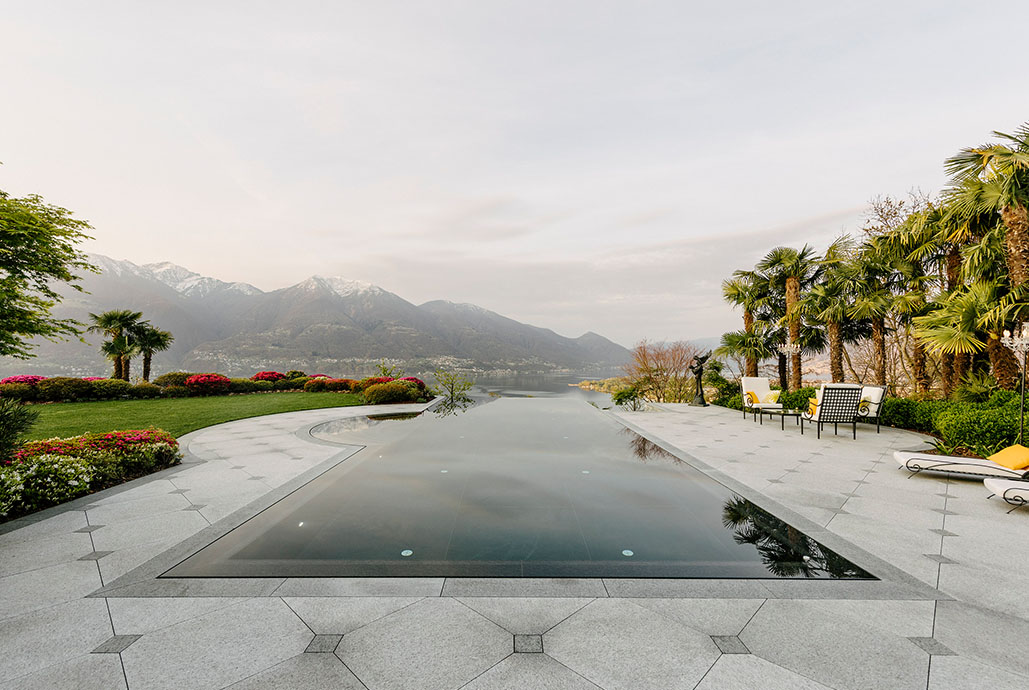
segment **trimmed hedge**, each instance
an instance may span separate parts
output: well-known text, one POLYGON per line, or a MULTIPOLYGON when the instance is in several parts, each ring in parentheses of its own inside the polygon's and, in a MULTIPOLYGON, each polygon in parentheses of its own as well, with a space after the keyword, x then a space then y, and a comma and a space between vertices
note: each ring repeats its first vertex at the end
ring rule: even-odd
POLYGON ((420 394, 416 385, 399 382, 386 382, 369 385, 363 392, 364 398, 368 404, 382 404, 391 403, 414 402, 418 400, 420 394))

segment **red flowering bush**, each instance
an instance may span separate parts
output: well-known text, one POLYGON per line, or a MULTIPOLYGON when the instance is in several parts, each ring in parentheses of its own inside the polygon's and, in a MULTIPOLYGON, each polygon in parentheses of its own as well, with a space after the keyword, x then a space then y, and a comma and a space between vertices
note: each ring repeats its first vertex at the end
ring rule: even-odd
POLYGON ((367 377, 361 380, 352 388, 356 392, 361 392, 373 385, 393 382, 395 380, 391 377, 367 377))
POLYGON ((287 378, 285 374, 274 371, 263 371, 255 374, 251 377, 251 380, 256 381, 266 381, 275 382, 287 378))
POLYGON ((166 444, 177 451, 178 444, 175 438, 165 431, 157 429, 148 429, 89 434, 63 439, 51 439, 27 442, 15 452, 11 462, 15 464, 24 462, 38 455, 59 455, 80 456, 83 452, 90 451, 109 453, 129 453, 149 444, 166 444))
POLYGON ((421 380, 415 377, 404 377, 398 380, 400 381, 412 383, 418 387, 419 391, 424 391, 427 385, 421 380))
POLYGON ((191 395, 200 396, 227 394, 231 385, 231 380, 225 376, 215 373, 206 373, 204 374, 198 374, 188 377, 185 381, 185 386, 189 391, 191 395))
POLYGON ((20 383, 34 386, 43 380, 45 380, 49 377, 33 375, 18 375, 12 376, 0 380, 0 384, 20 383))
POLYGON ((350 392, 354 390, 354 386, 359 382, 352 379, 331 379, 325 379, 325 390, 332 392, 350 392))

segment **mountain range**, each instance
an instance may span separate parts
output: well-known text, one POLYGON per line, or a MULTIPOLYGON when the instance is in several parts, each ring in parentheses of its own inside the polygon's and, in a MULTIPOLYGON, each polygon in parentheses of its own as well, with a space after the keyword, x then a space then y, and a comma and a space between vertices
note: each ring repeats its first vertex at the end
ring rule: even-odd
MULTIPOLYGON (((438 300, 416 305, 376 285, 337 277, 314 276, 293 286, 267 292, 245 283, 220 281, 167 262, 141 265, 92 254, 89 259, 102 273, 85 275, 81 283, 85 293, 63 288, 63 299, 54 314, 88 323, 88 314, 114 309, 142 311, 146 320, 176 337, 171 348, 153 358, 156 373, 173 370, 215 371, 229 375, 250 375, 256 371, 297 369, 333 375, 359 375, 371 372, 381 359, 403 363, 407 371, 428 371, 439 365, 494 373, 603 372, 618 368, 630 357, 627 349, 591 331, 577 338, 564 337, 548 329, 524 324, 477 306, 438 300)), ((81 375, 109 373, 98 349, 101 337, 86 333, 84 343, 76 340, 54 343, 39 340, 33 360, 0 359, 0 374, 23 373, 81 375)))

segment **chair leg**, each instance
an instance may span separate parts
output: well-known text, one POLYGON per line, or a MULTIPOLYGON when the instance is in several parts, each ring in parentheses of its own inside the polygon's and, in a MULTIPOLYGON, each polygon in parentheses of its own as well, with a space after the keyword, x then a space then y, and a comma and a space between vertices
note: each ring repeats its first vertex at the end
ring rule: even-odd
POLYGON ((838 423, 834 423, 834 435, 838 435, 838 423))
POLYGON ((817 432, 816 436, 819 440, 820 438, 820 433, 822 426, 822 422, 820 421, 818 422, 817 423, 817 432))
POLYGON ((877 415, 876 420, 877 430, 877 434, 880 433, 880 419, 877 415))
POLYGON ((852 422, 853 441, 854 440, 856 440, 856 420, 852 422))

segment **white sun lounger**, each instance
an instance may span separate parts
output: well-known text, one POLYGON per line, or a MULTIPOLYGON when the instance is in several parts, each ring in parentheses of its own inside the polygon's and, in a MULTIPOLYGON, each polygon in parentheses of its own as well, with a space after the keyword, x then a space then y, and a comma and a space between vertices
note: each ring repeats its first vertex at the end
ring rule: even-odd
POLYGON ((991 478, 984 481, 984 485, 991 493, 990 497, 997 496, 1001 498, 1007 503, 1013 506, 1012 510, 1029 504, 1029 481, 1023 481, 1004 479, 995 479, 991 478))
POLYGON ((1013 470, 1002 466, 989 460, 955 456, 935 455, 923 453, 902 451, 897 451, 893 454, 900 466, 916 474, 923 471, 966 476, 978 478, 984 477, 1005 479, 1010 480, 1029 481, 1029 469, 1013 470))

